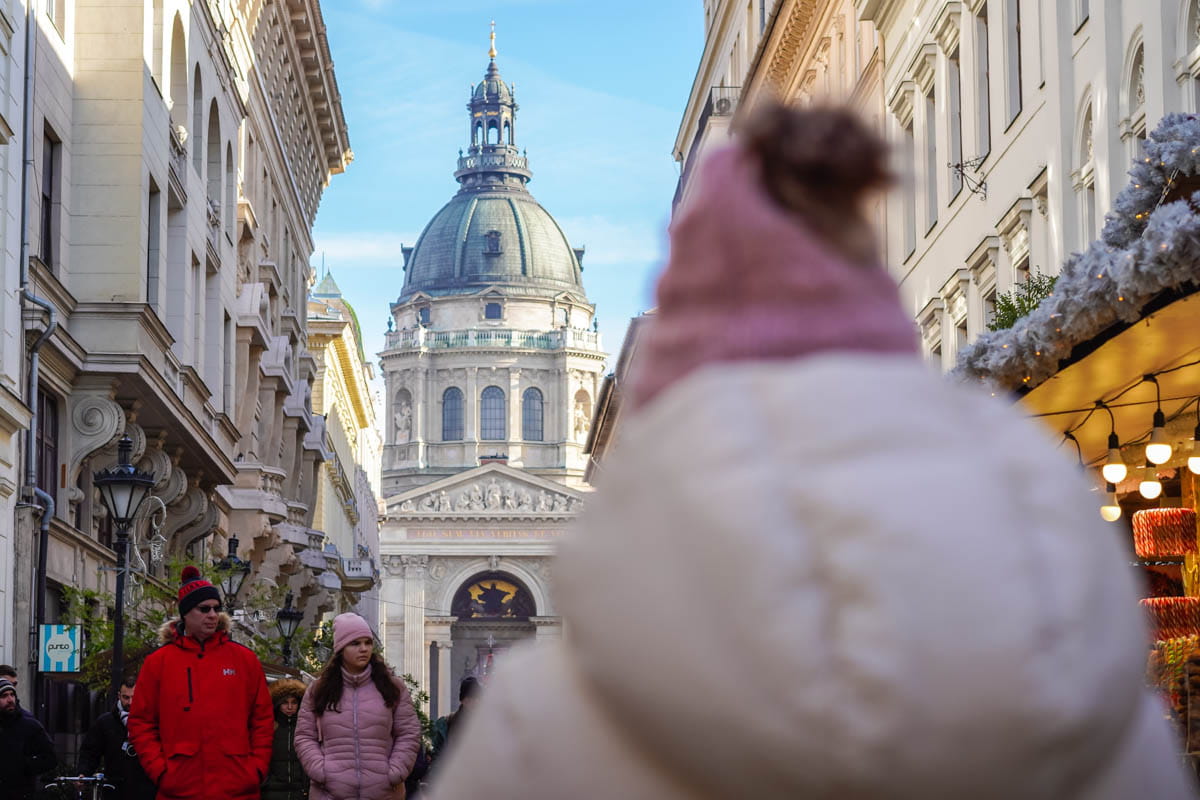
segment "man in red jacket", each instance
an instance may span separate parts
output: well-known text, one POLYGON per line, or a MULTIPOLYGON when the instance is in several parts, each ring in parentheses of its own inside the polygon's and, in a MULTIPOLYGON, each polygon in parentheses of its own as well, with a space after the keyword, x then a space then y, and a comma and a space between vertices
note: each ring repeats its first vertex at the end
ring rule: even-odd
POLYGON ((270 761, 273 731, 273 710, 262 666, 252 651, 228 638, 229 619, 221 613, 220 593, 190 565, 183 570, 183 584, 179 592, 180 621, 165 625, 159 635, 165 643, 148 656, 139 674, 128 724, 129 738, 147 775, 156 783, 158 800, 256 800, 270 761))

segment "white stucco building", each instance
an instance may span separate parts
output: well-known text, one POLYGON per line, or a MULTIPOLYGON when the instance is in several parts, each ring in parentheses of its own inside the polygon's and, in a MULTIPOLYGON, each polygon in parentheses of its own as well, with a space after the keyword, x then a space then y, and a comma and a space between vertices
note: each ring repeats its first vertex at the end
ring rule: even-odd
POLYGON ((391 308, 393 321, 381 359, 386 386, 382 487, 387 510, 382 529, 384 639, 389 660, 430 690, 434 714, 452 711, 459 682, 466 673, 486 676, 492 662, 513 641, 534 636, 558 636, 561 625, 550 594, 550 562, 556 540, 580 507, 586 458, 583 451, 605 361, 582 282, 583 249, 572 248, 552 217, 529 194, 530 167, 517 145, 517 106, 510 86, 500 78, 493 53, 484 80, 472 89, 466 151, 458 160, 459 193, 434 216, 413 248, 405 248, 404 286, 391 308))

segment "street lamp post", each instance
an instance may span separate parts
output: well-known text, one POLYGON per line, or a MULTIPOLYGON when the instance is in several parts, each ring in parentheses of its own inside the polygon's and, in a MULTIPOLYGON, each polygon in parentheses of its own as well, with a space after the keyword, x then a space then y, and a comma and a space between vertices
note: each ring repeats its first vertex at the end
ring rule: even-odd
POLYGON ((126 435, 119 441, 117 465, 93 474, 93 484, 100 492, 102 500, 116 527, 117 570, 111 679, 113 694, 117 692, 123 678, 124 599, 127 565, 128 538, 129 530, 142 504, 153 488, 155 481, 154 474, 139 470, 130 463, 132 451, 132 440, 126 435))
POLYGON ((291 642, 304 615, 303 611, 292 607, 293 595, 290 591, 286 596, 284 607, 277 612, 276 621, 279 632, 283 640, 283 646, 282 651, 284 666, 291 666, 291 642))
POLYGON ((226 556, 215 564, 216 568, 224 573, 220 581, 225 604, 232 611, 237 595, 243 585, 251 570, 250 563, 241 559, 237 555, 239 541, 237 536, 233 535, 229 539, 226 556))

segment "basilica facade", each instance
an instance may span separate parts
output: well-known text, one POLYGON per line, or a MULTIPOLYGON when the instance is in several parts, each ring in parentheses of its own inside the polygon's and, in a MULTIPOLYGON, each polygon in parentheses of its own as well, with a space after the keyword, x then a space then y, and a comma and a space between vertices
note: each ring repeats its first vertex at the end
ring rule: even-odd
POLYGON ((551 597, 551 562, 556 542, 577 514, 586 493, 584 448, 605 361, 582 280, 584 249, 572 247, 554 219, 529 193, 530 165, 517 144, 517 106, 512 89, 499 75, 493 47, 484 79, 471 89, 466 147, 457 162, 458 193, 433 217, 413 247, 404 247, 404 286, 394 304, 381 363, 385 384, 385 441, 381 478, 386 514, 381 531, 383 577, 381 633, 389 661, 430 691, 432 714, 453 711, 459 682, 469 674, 485 679, 505 650, 520 639, 559 637, 562 627, 551 597))

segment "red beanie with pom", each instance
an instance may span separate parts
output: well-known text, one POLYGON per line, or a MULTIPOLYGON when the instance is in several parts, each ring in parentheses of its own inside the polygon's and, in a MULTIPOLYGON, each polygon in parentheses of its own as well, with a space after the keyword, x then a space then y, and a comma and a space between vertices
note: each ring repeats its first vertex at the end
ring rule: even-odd
POLYGON ((181 576, 182 584, 178 594, 178 604, 180 616, 184 616, 197 605, 204 600, 215 600, 220 602, 220 596, 216 587, 202 577, 197 567, 190 565, 183 568, 181 576))

